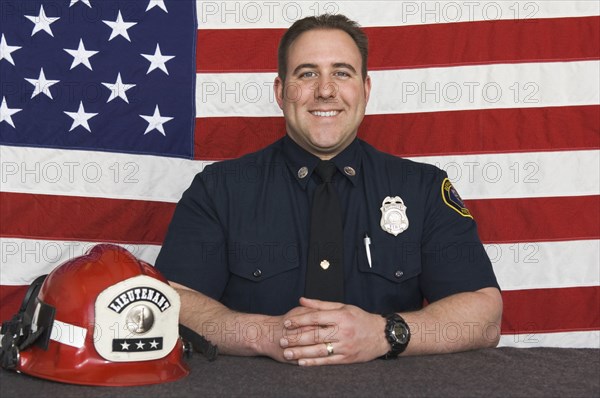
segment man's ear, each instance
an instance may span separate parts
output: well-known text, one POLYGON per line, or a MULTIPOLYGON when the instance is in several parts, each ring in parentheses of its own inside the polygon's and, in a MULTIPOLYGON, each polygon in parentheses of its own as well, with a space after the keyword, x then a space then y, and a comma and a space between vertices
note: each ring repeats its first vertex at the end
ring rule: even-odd
POLYGON ((367 105, 370 97, 371 87, 371 79, 369 75, 367 75, 365 79, 364 85, 365 95, 365 102, 367 105))
POLYGON ((273 88, 274 90, 275 98, 277 102, 279 107, 283 110, 284 94, 284 83, 282 79, 278 76, 275 79, 273 88))

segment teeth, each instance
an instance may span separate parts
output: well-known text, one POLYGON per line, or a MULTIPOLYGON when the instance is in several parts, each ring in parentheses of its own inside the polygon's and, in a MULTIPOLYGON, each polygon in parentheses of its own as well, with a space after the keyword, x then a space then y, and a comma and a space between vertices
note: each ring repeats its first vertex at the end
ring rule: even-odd
POLYGON ((318 111, 314 111, 310 113, 312 114, 320 117, 330 117, 335 116, 340 112, 336 111, 332 111, 324 112, 318 111))

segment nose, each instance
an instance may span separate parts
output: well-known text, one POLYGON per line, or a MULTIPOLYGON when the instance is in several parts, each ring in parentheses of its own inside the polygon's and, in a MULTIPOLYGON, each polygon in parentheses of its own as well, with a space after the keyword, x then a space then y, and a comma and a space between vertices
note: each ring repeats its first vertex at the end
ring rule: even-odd
POLYGON ((337 96, 338 88, 335 82, 330 79, 326 76, 322 76, 316 84, 316 86, 314 89, 314 94, 315 100, 325 100, 334 98, 337 96))

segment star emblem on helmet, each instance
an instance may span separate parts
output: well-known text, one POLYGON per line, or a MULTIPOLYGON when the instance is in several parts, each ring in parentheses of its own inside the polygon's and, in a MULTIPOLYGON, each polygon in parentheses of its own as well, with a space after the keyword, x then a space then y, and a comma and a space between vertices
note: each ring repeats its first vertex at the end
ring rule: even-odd
POLYGON ((121 343, 122 350, 128 350, 130 345, 131 344, 126 343, 128 342, 125 342, 121 343))
POLYGON ((143 349, 145 344, 146 343, 144 343, 140 340, 137 344, 136 342, 137 349, 143 349))

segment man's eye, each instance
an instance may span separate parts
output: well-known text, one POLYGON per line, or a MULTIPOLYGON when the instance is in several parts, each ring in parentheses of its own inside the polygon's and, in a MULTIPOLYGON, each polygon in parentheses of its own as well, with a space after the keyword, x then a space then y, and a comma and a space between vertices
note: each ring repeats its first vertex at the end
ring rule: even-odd
POLYGON ((308 78, 316 76, 316 73, 311 71, 307 71, 300 74, 300 77, 303 78, 308 78))
POLYGON ((342 71, 338 71, 333 75, 340 77, 346 77, 350 76, 350 74, 346 72, 342 71))

